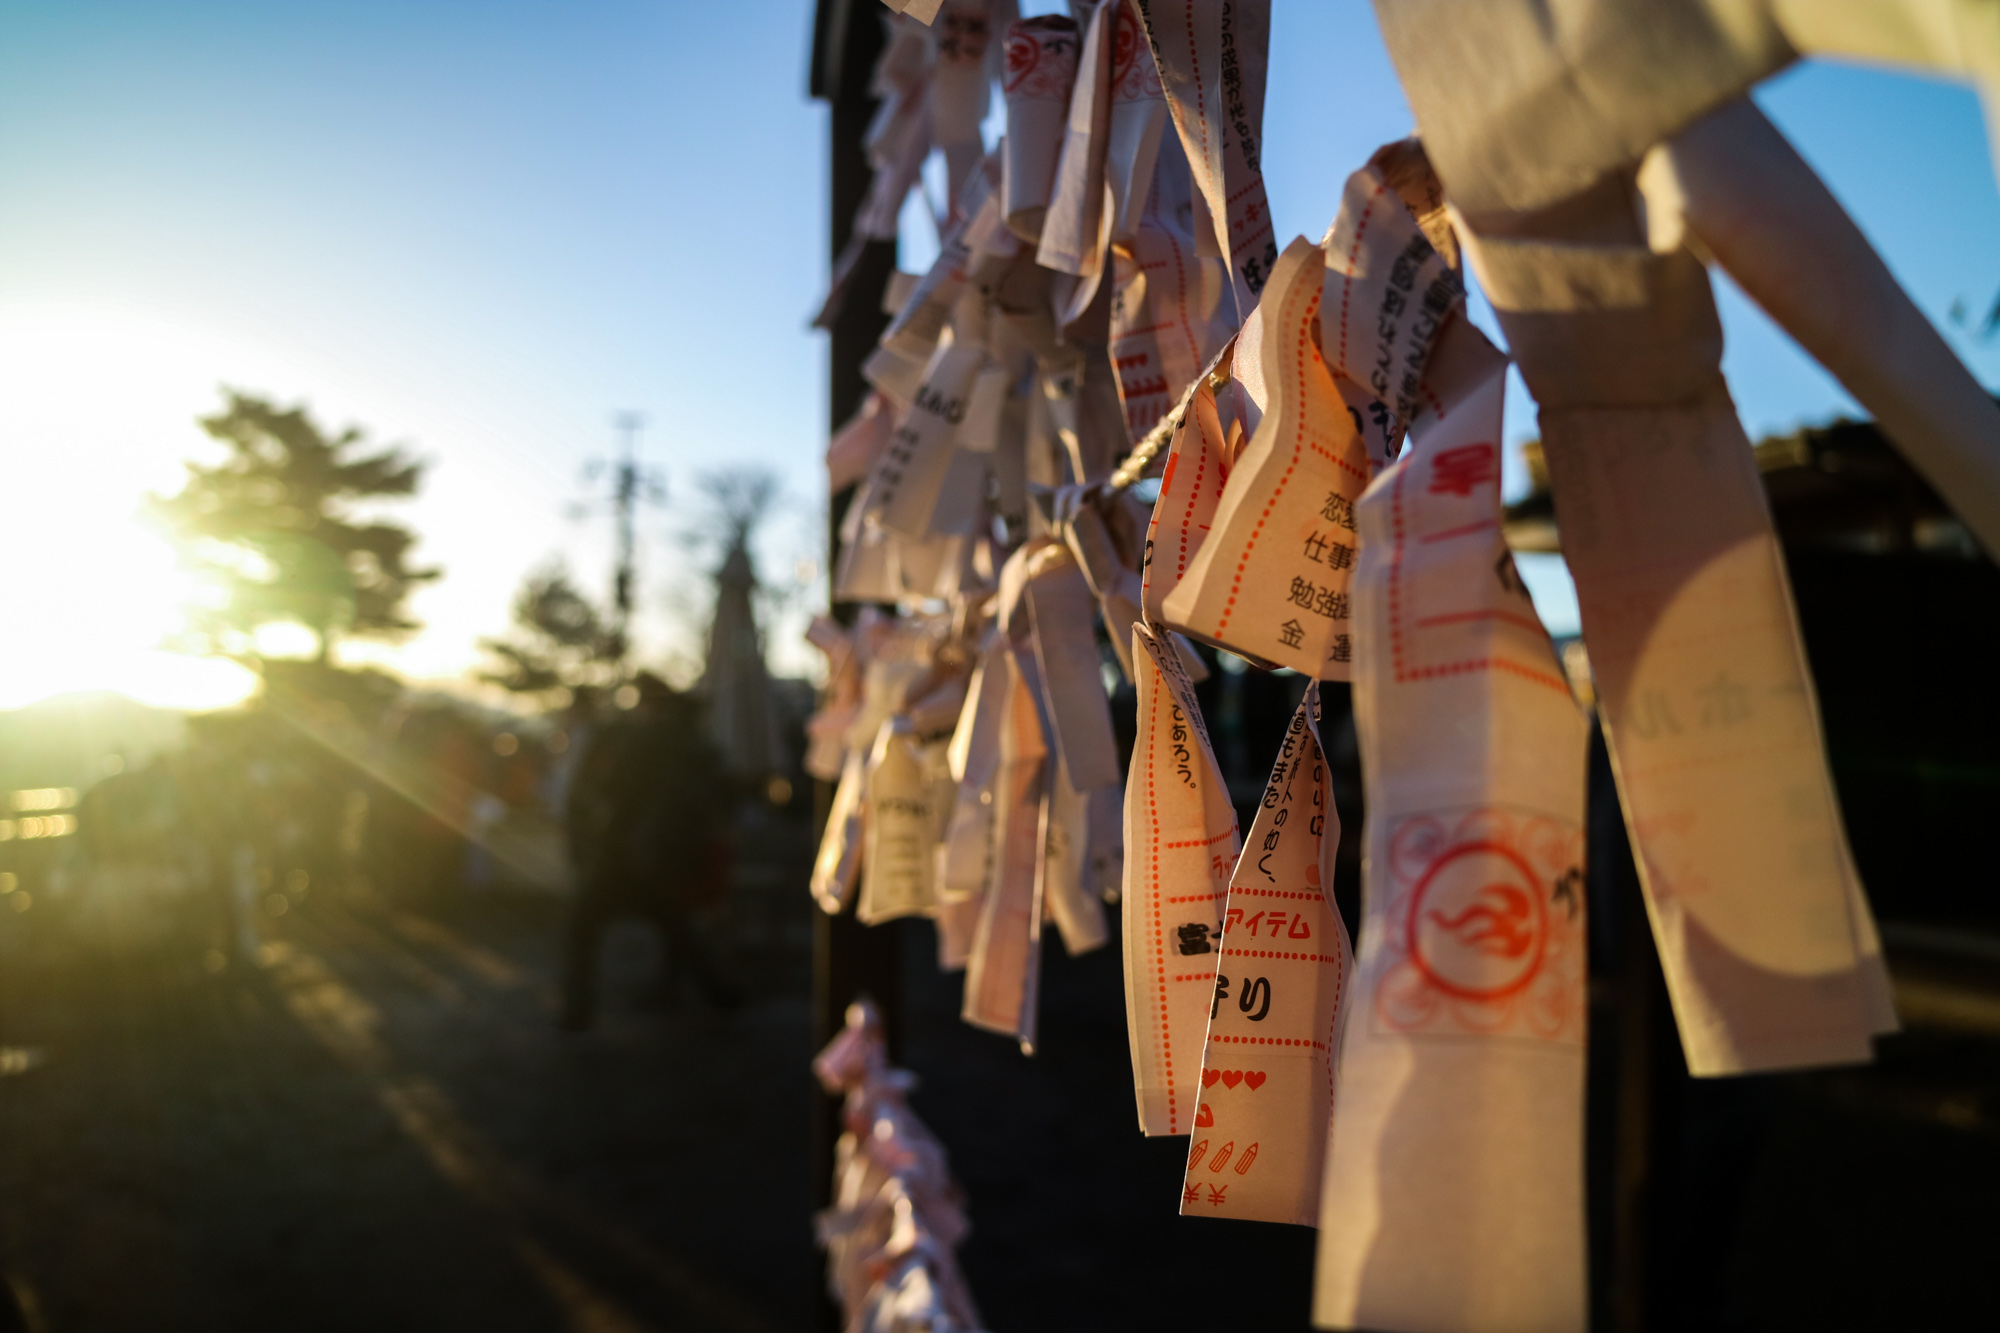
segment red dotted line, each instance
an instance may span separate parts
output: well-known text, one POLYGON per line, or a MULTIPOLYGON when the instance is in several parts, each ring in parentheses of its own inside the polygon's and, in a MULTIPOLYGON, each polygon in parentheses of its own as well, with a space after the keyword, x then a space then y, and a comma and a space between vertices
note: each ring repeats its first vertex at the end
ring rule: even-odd
POLYGON ((1314 953, 1295 953, 1276 951, 1240 950, 1232 946, 1230 952, 1232 956, 1251 958, 1261 958, 1277 960, 1310 961, 1339 964, 1341 960, 1337 954, 1332 956, 1314 953))
POLYGON ((1233 829, 1207 839, 1170 842, 1162 844, 1163 848, 1170 849, 1212 845, 1225 839, 1234 834, 1237 830, 1233 829))
MULTIPOLYGON (((1299 332, 1293 385, 1280 387, 1281 396, 1288 396, 1292 409, 1297 415, 1295 448, 1291 460, 1272 491, 1246 543, 1233 578, 1230 594, 1216 628, 1216 637, 1221 637, 1236 604, 1247 564, 1278 500, 1285 494, 1290 478, 1297 468, 1300 448, 1305 444, 1305 413, 1300 409, 1298 387, 1304 380, 1303 367, 1310 323, 1316 317, 1320 296, 1316 285, 1311 292, 1303 320, 1298 323, 1299 332), (1289 396, 1283 393, 1288 386, 1291 390, 1289 396)), ((1295 316, 1281 306, 1280 315, 1286 326, 1290 324, 1295 316)), ((1286 295, 1294 296, 1303 284, 1294 280, 1286 295)))
POLYGON ((1321 1047, 1330 1054, 1325 1063, 1327 1084, 1327 1112, 1331 1112, 1335 1091, 1335 1072, 1330 1055, 1333 1041, 1338 1032, 1341 1020, 1340 1001, 1344 991, 1344 969, 1346 949, 1342 947, 1336 976, 1333 982, 1335 999, 1327 1033, 1327 1044, 1321 1047))
MULTIPOLYGON (((1156 766, 1148 763, 1146 785, 1150 833, 1149 842, 1152 848, 1150 887, 1157 982, 1157 1008, 1159 1039, 1164 1065, 1170 1129, 1178 1124, 1171 1061, 1171 1047, 1168 1036, 1164 934, 1164 923, 1160 900, 1160 859, 1156 766)), ((1148 740, 1157 735, 1160 700, 1159 695, 1166 685, 1163 675, 1153 688, 1148 740)), ((1154 675, 1160 676, 1158 665, 1154 663, 1154 675)))
POLYGON ((1404 669, 1399 665, 1397 675, 1399 680, 1421 680, 1469 674, 1476 671, 1493 670, 1515 675, 1551 689, 1568 697, 1571 691, 1565 680, 1503 658, 1487 657, 1414 668, 1404 669))
POLYGON ((1231 896, 1255 896, 1273 898, 1299 900, 1309 899, 1320 900, 1322 895, 1315 891, 1300 891, 1266 890, 1243 888, 1231 888, 1231 896))
MULTIPOLYGON (((1343 373, 1347 373, 1349 363, 1347 351, 1348 337, 1348 315, 1354 283, 1352 278, 1344 273, 1340 326, 1339 363, 1343 373)), ((1348 274, 1352 273, 1371 217, 1374 203, 1383 191, 1379 188, 1363 209, 1348 258, 1348 274)))
POLYGON ((1209 1039, 1216 1042, 1239 1044, 1252 1044, 1295 1047, 1308 1047, 1318 1050, 1325 1051, 1329 1049, 1327 1043, 1305 1039, 1246 1036, 1239 1036, 1211 1033, 1209 1039))
POLYGON ((1483 609, 1472 611, 1440 614, 1419 619, 1415 624, 1419 628, 1493 620, 1537 631, 1543 628, 1538 620, 1498 609, 1483 609))

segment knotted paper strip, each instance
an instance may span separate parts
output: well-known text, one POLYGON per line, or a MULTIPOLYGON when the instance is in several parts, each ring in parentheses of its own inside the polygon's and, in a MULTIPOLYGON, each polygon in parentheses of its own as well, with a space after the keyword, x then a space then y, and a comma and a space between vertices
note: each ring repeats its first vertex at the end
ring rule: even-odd
MULTIPOLYGON (((1342 1056, 1321 1208, 1314 1322, 1323 1327, 1405 1330, 1409 1333, 1549 1333, 1586 1327, 1582 1160, 1586 962, 1582 865, 1587 726, 1500 536, 1499 459, 1503 364, 1486 346, 1486 373, 1471 392, 1431 381, 1446 410, 1418 420, 1412 448, 1363 495, 1354 692, 1367 801, 1363 939, 1342 1056)), ((1452 337, 1479 339, 1461 320, 1452 337)))
POLYGON ((1317 1226, 1324 1156, 1351 959, 1348 934, 1332 900, 1334 865, 1341 832, 1327 766, 1318 741, 1318 686, 1313 683, 1295 713, 1230 882, 1201 1077, 1202 1083, 1182 1193, 1181 1213, 1317 1226))
POLYGON ((948 749, 949 770, 957 785, 957 797, 938 852, 937 893, 940 901, 956 901, 980 897, 987 883, 995 778, 999 770, 1001 733, 1011 681, 1010 670, 1002 659, 997 630, 989 635, 990 642, 973 677, 961 715, 948 749))
POLYGON ((1125 801, 1125 857, 1122 917, 1127 1016, 1141 1129, 1148 1136, 1188 1134, 1195 1114, 1202 1048, 1213 989, 1224 897, 1239 845, 1236 820, 1189 681, 1175 650, 1138 624, 1134 628, 1138 731, 1125 801))
POLYGON ((1280 260, 1263 304, 1262 369, 1272 397, 1254 435, 1230 472, 1208 539, 1195 554, 1180 583, 1162 602, 1163 622, 1252 658, 1285 665, 1317 679, 1347 679, 1352 651, 1350 589, 1355 553, 1353 502, 1369 481, 1367 451, 1322 359, 1318 343, 1324 260, 1320 249, 1300 237, 1280 260))

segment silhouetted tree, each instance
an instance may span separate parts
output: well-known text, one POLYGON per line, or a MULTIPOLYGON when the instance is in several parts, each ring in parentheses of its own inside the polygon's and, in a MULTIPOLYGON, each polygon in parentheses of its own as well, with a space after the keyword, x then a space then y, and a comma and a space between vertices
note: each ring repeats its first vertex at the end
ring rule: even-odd
POLYGON ((263 398, 227 389, 225 410, 198 420, 205 432, 228 447, 229 455, 217 465, 187 463, 188 483, 173 497, 149 496, 149 514, 176 537, 190 560, 224 594, 213 604, 192 611, 188 647, 258 662, 253 636, 263 625, 298 623, 316 635, 319 664, 327 665, 337 641, 344 636, 395 640, 419 628, 405 607, 413 590, 442 571, 412 567, 408 558, 417 536, 405 526, 359 516, 356 508, 374 501, 409 497, 416 492, 424 466, 396 446, 372 451, 359 427, 328 435, 299 407, 282 410, 263 398))
POLYGON ((527 575, 513 603, 514 629, 510 637, 481 639, 481 646, 500 660, 499 669, 479 672, 481 679, 523 695, 550 694, 582 685, 607 686, 620 675, 624 645, 608 619, 575 585, 560 560, 527 575))

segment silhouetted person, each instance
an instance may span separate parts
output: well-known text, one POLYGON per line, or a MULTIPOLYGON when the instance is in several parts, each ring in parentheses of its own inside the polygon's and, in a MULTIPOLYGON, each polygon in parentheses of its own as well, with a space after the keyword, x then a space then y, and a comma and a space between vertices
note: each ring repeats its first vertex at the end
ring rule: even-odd
POLYGON ((704 735, 696 702, 643 672, 635 681, 641 698, 628 716, 595 729, 580 760, 568 793, 567 832, 578 883, 566 939, 561 1026, 574 1031, 588 1027, 595 1013, 599 946, 605 926, 615 914, 639 915, 653 921, 660 930, 663 954, 658 989, 663 998, 671 992, 675 967, 689 971, 712 1003, 729 1008, 739 1000, 689 914, 692 908, 714 901, 727 891, 733 790, 715 750, 704 735))

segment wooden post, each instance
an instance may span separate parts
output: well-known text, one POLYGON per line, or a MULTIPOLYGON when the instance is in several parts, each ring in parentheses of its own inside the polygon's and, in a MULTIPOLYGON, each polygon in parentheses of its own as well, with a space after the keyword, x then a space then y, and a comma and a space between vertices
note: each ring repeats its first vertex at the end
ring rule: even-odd
MULTIPOLYGON (((836 263, 851 237, 854 220, 872 179, 862 140, 878 105, 869 88, 871 72, 884 46, 884 9, 877 0, 817 0, 809 94, 830 104, 829 168, 829 260, 836 263)), ((880 1007, 892 1057, 899 1052, 902 1036, 901 933, 893 923, 868 929, 855 921, 851 908, 837 918, 814 912, 813 1025, 815 1051, 824 1045, 843 1022, 847 1005, 867 995, 880 1007)), ((894 240, 867 242, 849 280, 846 298, 830 323, 828 430, 838 429, 861 406, 868 389, 860 370, 888 321, 880 300, 897 259, 894 240)), ((824 1208, 829 1201, 840 1104, 823 1094, 814 1098, 811 1166, 817 1206, 824 1208)), ((839 563, 839 527, 855 488, 828 497, 828 580, 839 563)), ((819 782, 815 794, 815 830, 823 833, 831 798, 830 784, 819 782)), ((819 1326, 835 1331, 842 1326, 841 1314, 821 1288, 819 1326)), ((835 615, 851 621, 852 608, 836 608, 835 615)))

